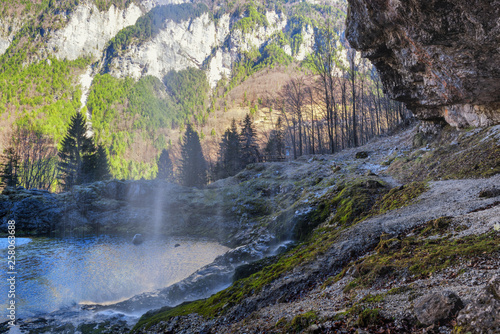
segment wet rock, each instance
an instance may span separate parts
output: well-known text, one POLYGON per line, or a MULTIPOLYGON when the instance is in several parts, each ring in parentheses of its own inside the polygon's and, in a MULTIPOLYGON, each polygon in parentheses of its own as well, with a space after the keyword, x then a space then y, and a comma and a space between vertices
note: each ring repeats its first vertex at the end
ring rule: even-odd
POLYGON ((144 239, 143 235, 139 234, 135 234, 137 235, 134 235, 132 242, 135 245, 139 245, 143 243, 144 241, 144 239))
POLYGON ((275 263, 278 259, 275 255, 271 257, 267 257, 255 262, 242 265, 236 268, 233 278, 233 281, 236 281, 240 279, 248 277, 253 274, 261 270, 265 267, 275 263))
POLYGON ((491 187, 493 188, 484 189, 480 191, 479 196, 481 198, 493 198, 499 196, 500 196, 500 189, 495 187, 491 187))
POLYGON ((500 333, 500 277, 498 275, 491 279, 485 289, 460 312, 457 318, 457 325, 463 332, 482 333, 500 333))
POLYGON ((355 156, 356 159, 364 159, 368 157, 368 153, 365 151, 359 151, 361 152, 357 152, 355 156))
POLYGON ((62 209, 60 208, 56 199, 52 197, 38 196, 30 196, 13 203, 9 213, 4 216, 4 222, 9 219, 14 219, 16 222, 16 230, 22 233, 36 231, 37 234, 46 234, 50 233, 55 223, 59 221, 62 215, 62 209))
POLYGON ((473 5, 467 0, 446 1, 440 0, 396 1, 365 0, 349 0, 346 35, 351 45, 372 61, 378 70, 385 88, 392 98, 406 103, 418 118, 434 122, 444 120, 454 127, 485 126, 500 123, 500 83, 499 79, 500 57, 498 46, 500 34, 497 23, 500 12, 500 7, 495 1, 485 0, 474 1, 473 5))
POLYGON ((425 325, 431 325, 450 320, 459 310, 463 308, 463 304, 460 298, 453 292, 445 290, 445 291, 436 292, 425 295, 416 301, 414 309, 415 315, 419 322, 425 325))

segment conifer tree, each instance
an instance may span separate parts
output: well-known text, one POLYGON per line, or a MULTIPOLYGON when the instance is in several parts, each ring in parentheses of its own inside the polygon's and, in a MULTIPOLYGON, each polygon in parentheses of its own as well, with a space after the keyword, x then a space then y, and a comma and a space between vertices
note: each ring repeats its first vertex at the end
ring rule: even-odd
POLYGON ((282 121, 281 117, 279 117, 276 124, 275 128, 271 131, 269 139, 266 145, 265 151, 265 155, 271 160, 280 160, 284 158, 285 144, 284 137, 284 133, 282 121))
POLYGON ((243 167, 251 163, 259 162, 260 156, 256 138, 256 132, 254 128, 252 120, 249 114, 247 114, 244 120, 240 136, 240 146, 241 154, 240 154, 242 165, 243 167))
POLYGON ((95 164, 93 173, 94 175, 94 180, 97 181, 107 180, 111 178, 111 176, 108 157, 106 151, 100 143, 97 148, 97 150, 95 154, 95 164))
POLYGON ((239 172, 241 168, 240 153, 240 142, 237 128, 235 119, 232 119, 231 127, 226 130, 222 138, 220 145, 219 157, 218 166, 218 178, 222 178, 232 176, 239 172))
POLYGON ((193 128, 191 124, 188 124, 181 147, 181 182, 186 186, 195 186, 199 187, 205 185, 207 182, 207 165, 202 150, 198 134, 193 128))
POLYGON ((173 165, 171 160, 170 157, 169 151, 165 149, 163 149, 161 153, 157 163, 158 171, 156 178, 161 180, 165 180, 169 182, 174 182, 173 171, 173 165))
POLYGON ((10 147, 4 150, 2 169, 0 176, 2 185, 6 186, 15 187, 18 185, 18 174, 17 176, 18 168, 18 159, 17 155, 12 147, 10 147))
POLYGON ((59 178, 65 190, 69 189, 74 185, 93 181, 96 159, 95 160, 96 149, 92 139, 87 136, 87 130, 84 117, 81 113, 77 112, 72 118, 68 131, 61 143, 61 148, 58 154, 60 160, 58 168, 59 170, 59 178))

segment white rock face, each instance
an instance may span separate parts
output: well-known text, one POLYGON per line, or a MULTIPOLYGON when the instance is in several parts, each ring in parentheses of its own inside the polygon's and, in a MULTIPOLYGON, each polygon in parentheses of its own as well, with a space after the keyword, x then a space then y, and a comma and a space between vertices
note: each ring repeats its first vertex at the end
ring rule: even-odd
POLYGON ((302 42, 299 48, 299 50, 295 58, 300 61, 304 60, 307 56, 313 52, 314 42, 314 31, 312 27, 308 25, 303 29, 302 30, 302 42))
POLYGON ((269 22, 269 27, 260 27, 246 34, 239 30, 231 30, 231 22, 229 14, 223 15, 216 25, 206 13, 195 19, 178 23, 171 21, 167 21, 165 27, 151 40, 139 45, 134 45, 120 55, 109 60, 108 67, 111 75, 120 78, 129 76, 138 79, 145 75, 156 76, 161 80, 169 70, 174 70, 178 71, 190 67, 200 68, 204 62, 208 60, 207 78, 212 89, 223 76, 229 77, 233 63, 239 60, 241 52, 248 51, 255 47, 260 48, 275 33, 284 29, 287 22, 285 17, 274 12, 267 12, 266 16, 269 22), (228 38, 228 47, 225 46, 225 42, 228 38))
MULTIPOLYGON (((216 26, 207 13, 191 21, 184 21, 179 23, 169 20, 159 34, 151 40, 139 45, 133 45, 123 54, 110 60, 108 67, 112 75, 119 78, 128 76, 138 79, 142 76, 147 75, 156 76, 161 80, 167 72, 173 69, 178 71, 190 67, 199 68, 216 47, 222 45, 229 32, 229 15, 224 15, 216 26)), ((222 67, 220 73, 228 70, 224 68, 224 56, 220 55, 217 62, 217 66, 222 67)))
POLYGON ((154 7, 161 5, 176 4, 180 4, 185 3, 190 1, 187 0, 143 0, 142 2, 141 0, 141 5, 148 11, 152 9, 154 7))
POLYGON ((59 59, 63 59, 74 60, 82 56, 90 55, 96 58, 100 58, 104 49, 105 44, 122 29, 127 26, 133 25, 136 21, 143 13, 141 9, 133 3, 126 9, 122 10, 112 5, 108 11, 100 12, 96 6, 89 2, 84 2, 76 7, 71 16, 67 18, 68 22, 65 27, 54 32, 47 43, 49 50, 59 59))
POLYGON ((16 18, 12 18, 9 20, 4 20, 0 19, 0 55, 3 55, 10 45, 15 35, 21 28, 23 23, 21 19, 16 18))
POLYGON ((287 21, 286 17, 283 15, 279 15, 273 11, 266 13, 266 17, 269 23, 269 27, 259 27, 248 33, 244 33, 239 30, 234 30, 231 35, 230 46, 232 52, 243 52, 251 50, 253 48, 259 48, 275 33, 282 30, 286 27, 287 21))

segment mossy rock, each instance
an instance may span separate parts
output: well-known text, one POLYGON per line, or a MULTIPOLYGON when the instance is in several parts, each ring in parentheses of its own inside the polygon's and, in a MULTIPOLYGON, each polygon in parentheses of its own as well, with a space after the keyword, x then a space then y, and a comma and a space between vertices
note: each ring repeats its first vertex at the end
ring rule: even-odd
MULTIPOLYGON (((371 286, 375 282, 389 275, 403 276, 417 279, 465 261, 470 258, 481 256, 498 257, 500 252, 500 234, 492 232, 480 235, 471 235, 458 239, 436 238, 430 239, 419 234, 422 228, 413 230, 413 235, 405 238, 399 242, 392 239, 382 240, 377 248, 378 252, 351 264, 357 272, 357 278, 346 286, 345 292, 361 287, 371 286), (393 242, 398 246, 391 248, 386 246, 393 242)), ((439 219, 428 222, 429 226, 444 224, 449 218, 439 219)))
POLYGON ((383 196, 381 200, 377 201, 374 206, 373 214, 382 214, 388 211, 400 208, 406 206, 410 204, 423 193, 428 190, 428 185, 423 182, 414 182, 398 187, 391 189, 387 194, 383 196))
POLYGON ((356 159, 363 159, 368 158, 369 155, 368 152, 364 151, 359 151, 361 152, 357 152, 355 156, 356 159))
POLYGON ((382 323, 382 318, 379 313, 380 313, 380 309, 364 309, 359 315, 356 322, 356 325, 360 327, 366 327, 379 324, 381 321, 382 323))
POLYGON ((409 157, 399 157, 393 161, 387 171, 402 182, 432 180, 474 178, 483 178, 492 176, 500 173, 500 147, 495 140, 499 132, 497 127, 486 128, 470 133, 464 133, 450 127, 445 127, 439 135, 430 137, 428 144, 429 150, 414 153, 409 157))
POLYGON ((380 254, 388 253, 389 251, 399 249, 401 248, 401 240, 400 240, 396 238, 390 238, 392 239, 382 240, 382 238, 376 249, 377 253, 380 254))
POLYGON ((253 274, 274 263, 277 262, 278 258, 277 256, 271 256, 273 257, 268 257, 252 263, 242 265, 236 268, 233 277, 233 282, 250 276, 253 274))
POLYGON ((312 324, 318 319, 318 314, 314 311, 310 311, 303 314, 300 314, 294 317, 291 322, 291 329, 296 330, 294 331, 299 332, 307 328, 312 324))
POLYGON ((420 233, 421 236, 428 236, 440 234, 443 234, 445 230, 447 230, 451 223, 452 219, 452 217, 444 216, 446 217, 441 217, 430 221, 425 224, 424 227, 420 233))

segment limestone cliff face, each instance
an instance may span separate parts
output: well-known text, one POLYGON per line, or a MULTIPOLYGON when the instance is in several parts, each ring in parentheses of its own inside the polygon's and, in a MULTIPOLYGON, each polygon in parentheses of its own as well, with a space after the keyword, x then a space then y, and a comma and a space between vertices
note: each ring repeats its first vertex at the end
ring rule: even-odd
POLYGON ((450 124, 457 127, 474 126, 483 126, 500 123, 500 0, 452 0, 418 0, 410 1, 388 0, 349 0, 350 8, 348 13, 346 35, 352 46, 362 51, 364 56, 370 59, 378 69, 386 90, 397 100, 405 102, 408 106, 420 119, 437 121, 444 119, 450 124))
POLYGON ((133 25, 136 21, 143 13, 141 9, 133 3, 127 8, 123 10, 119 9, 113 5, 106 11, 100 12, 93 2, 84 2, 76 7, 74 11, 69 15, 61 14, 66 24, 64 28, 54 31, 47 43, 47 46, 57 58, 62 59, 74 60, 82 56, 90 55, 96 58, 100 58, 107 42, 126 26, 133 25))
POLYGON ((16 33, 22 28, 23 20, 19 18, 13 18, 9 19, 5 18, 0 20, 0 55, 4 54, 10 45, 16 33))
MULTIPOLYGON (((131 77, 138 79, 145 75, 152 75, 157 77, 161 80, 169 70, 180 70, 190 67, 200 67, 204 61, 211 53, 212 49, 223 43, 229 32, 229 15, 224 15, 216 26, 206 13, 192 20, 188 20, 177 23, 170 20, 165 23, 165 27, 152 39, 139 45, 132 45, 119 55, 107 60, 109 73, 116 77, 131 77)), ((232 63, 229 60, 225 66, 221 66, 222 72, 232 63)))
MULTIPOLYGON (((131 77, 138 79, 145 75, 156 76, 161 80, 170 69, 178 71, 190 67, 202 68, 205 61, 207 63, 206 70, 210 85, 214 87, 216 83, 224 75, 229 78, 231 72, 232 64, 240 59, 242 53, 250 50, 254 47, 259 48, 269 41, 272 35, 277 32, 285 29, 287 21, 285 17, 274 12, 267 12, 266 17, 269 23, 268 27, 257 27, 249 32, 245 33, 233 27, 235 21, 229 14, 225 14, 216 22, 206 13, 194 19, 183 21, 178 23, 168 19, 158 35, 144 43, 129 46, 127 50, 108 60, 107 68, 112 75, 118 77, 131 77)), ((301 51, 304 55, 309 51, 302 47, 301 51)))

